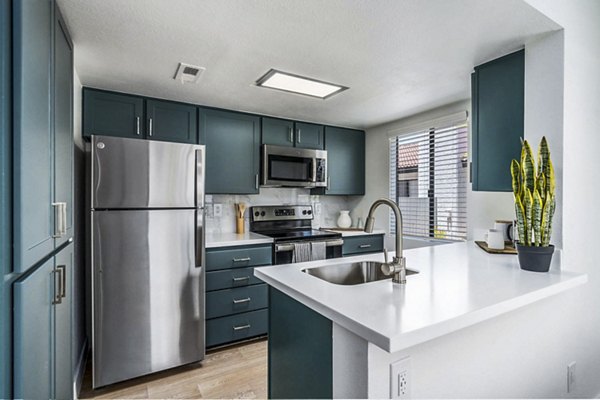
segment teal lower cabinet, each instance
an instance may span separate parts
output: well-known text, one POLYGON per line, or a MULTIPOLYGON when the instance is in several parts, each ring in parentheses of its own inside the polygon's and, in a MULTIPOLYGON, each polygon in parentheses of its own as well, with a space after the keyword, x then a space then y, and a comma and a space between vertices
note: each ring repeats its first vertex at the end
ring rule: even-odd
POLYGON ((262 309, 260 310, 207 320, 206 325, 206 346, 211 347, 259 336, 266 335, 268 331, 268 309, 262 309))
POLYGON ((14 398, 36 399, 67 399, 72 397, 71 330, 73 248, 73 244, 69 244, 53 257, 49 259, 15 282, 13 286, 14 313, 13 317, 14 341, 14 349, 13 394, 14 398))
POLYGON ((365 235, 348 237, 344 237, 344 243, 342 249, 343 256, 358 255, 362 254, 382 252, 384 247, 384 234, 378 234, 376 235, 365 235))
POLYGON ((268 398, 314 398, 333 398, 332 325, 332 321, 270 286, 269 291, 269 332, 268 355, 268 398))
POLYGON ((206 249, 206 347, 213 347, 268 334, 268 292, 267 285, 253 275, 254 266, 272 265, 272 245, 250 245, 248 246, 235 246, 206 249))
POLYGON ((267 285, 263 284, 214 291, 206 293, 206 318, 213 318, 266 308, 268 307, 267 290, 267 285))

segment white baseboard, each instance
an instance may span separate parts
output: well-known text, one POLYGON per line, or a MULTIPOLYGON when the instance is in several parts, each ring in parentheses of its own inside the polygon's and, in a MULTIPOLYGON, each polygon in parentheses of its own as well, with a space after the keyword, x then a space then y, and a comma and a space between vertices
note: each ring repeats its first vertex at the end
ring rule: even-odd
POLYGON ((73 398, 77 400, 82 386, 85 370, 87 364, 88 348, 88 343, 87 337, 80 351, 73 379, 73 398))

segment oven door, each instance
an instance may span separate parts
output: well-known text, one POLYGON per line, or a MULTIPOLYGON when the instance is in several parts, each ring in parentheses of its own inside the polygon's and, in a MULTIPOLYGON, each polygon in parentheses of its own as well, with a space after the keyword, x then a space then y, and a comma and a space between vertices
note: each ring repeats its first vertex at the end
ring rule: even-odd
MULTIPOLYGON (((287 242, 283 243, 274 243, 274 253, 273 258, 275 266, 276 265, 293 263, 294 246, 294 242, 287 242)), ((326 241, 326 259, 337 258, 342 257, 342 253, 343 239, 334 239, 326 241)))
POLYGON ((306 149, 299 149, 268 145, 263 145, 262 162, 263 166, 262 171, 262 186, 271 187, 279 187, 283 186, 312 188, 317 186, 317 174, 318 168, 317 161, 318 155, 324 156, 325 151, 306 149))

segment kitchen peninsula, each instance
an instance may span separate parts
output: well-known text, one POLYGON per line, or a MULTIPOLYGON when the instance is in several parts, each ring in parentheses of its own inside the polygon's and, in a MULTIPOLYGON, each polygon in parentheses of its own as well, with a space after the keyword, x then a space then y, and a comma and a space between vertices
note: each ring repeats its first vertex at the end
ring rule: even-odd
POLYGON ((523 307, 585 283, 588 275, 561 270, 560 253, 556 253, 550 273, 537 273, 520 270, 516 257, 509 255, 489 255, 470 242, 406 250, 407 268, 419 272, 408 276, 406 285, 392 284, 391 279, 352 285, 333 284, 303 271, 327 265, 354 263, 362 261, 383 261, 383 253, 349 258, 257 268, 254 275, 270 285, 269 393, 271 398, 331 397, 336 398, 392 398, 393 381, 389 365, 410 356, 410 348, 523 307))

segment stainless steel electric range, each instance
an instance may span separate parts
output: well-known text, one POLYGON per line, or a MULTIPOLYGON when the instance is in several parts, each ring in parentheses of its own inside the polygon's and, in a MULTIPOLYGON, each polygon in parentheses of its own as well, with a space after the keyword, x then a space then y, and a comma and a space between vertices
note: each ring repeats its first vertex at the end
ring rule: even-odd
POLYGON ((313 211, 311 205, 298 205, 296 206, 256 206, 250 208, 250 231, 273 238, 273 258, 274 264, 284 264, 294 262, 294 251, 296 243, 305 242, 317 242, 324 241, 326 246, 326 259, 342 256, 343 239, 340 233, 312 229, 313 211))

